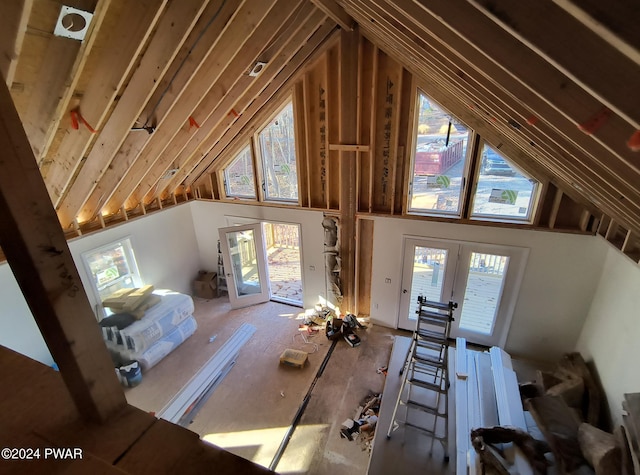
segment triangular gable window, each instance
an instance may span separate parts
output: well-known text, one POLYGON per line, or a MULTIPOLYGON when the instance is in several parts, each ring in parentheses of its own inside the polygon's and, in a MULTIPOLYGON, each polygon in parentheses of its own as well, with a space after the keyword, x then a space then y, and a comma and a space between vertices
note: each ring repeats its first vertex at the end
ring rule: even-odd
POLYGON ((270 201, 298 202, 298 183, 295 138, 293 104, 290 100, 280 111, 258 134, 258 141, 262 163, 264 199, 270 201))
POLYGON ((224 176, 225 192, 227 197, 236 197, 241 198, 256 199, 256 193, 254 172, 253 159, 251 151, 251 147, 248 145, 241 150, 227 167, 223 171, 224 176))
POLYGON ((501 219, 511 221, 531 221, 539 188, 539 182, 518 169, 510 160, 493 148, 484 143, 480 160, 476 191, 473 199, 472 218, 486 218, 501 219))

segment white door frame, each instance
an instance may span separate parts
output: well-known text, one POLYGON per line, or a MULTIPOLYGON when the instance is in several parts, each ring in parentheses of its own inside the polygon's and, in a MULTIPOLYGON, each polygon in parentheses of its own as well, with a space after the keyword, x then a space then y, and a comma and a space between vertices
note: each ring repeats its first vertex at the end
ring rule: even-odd
POLYGON ((441 292, 440 301, 448 302, 452 296, 455 274, 456 276, 455 267, 460 246, 457 242, 405 236, 403 246, 403 261, 402 284, 400 298, 400 308, 398 316, 398 328, 414 331, 416 324, 416 317, 411 311, 413 300, 417 300, 417 296, 412 296, 412 292, 415 249, 417 247, 425 247, 447 250, 447 259, 445 264, 445 268, 439 271, 442 272, 445 279, 442 285, 441 292))
POLYGON ((415 330, 415 320, 409 314, 415 250, 416 246, 448 250, 442 293, 442 302, 454 301, 458 303, 458 307, 454 312, 454 320, 451 330, 451 337, 463 336, 473 343, 504 347, 512 319, 527 261, 529 249, 512 246, 414 236, 404 236, 402 283, 399 300, 398 328, 415 330), (459 326, 469 270, 469 261, 472 252, 491 253, 510 257, 493 330, 489 336, 475 332, 460 330, 459 326))
POLYGON ((510 246, 468 242, 461 246, 461 250, 452 300, 458 302, 459 306, 454 313, 456 317, 451 328, 451 337, 463 337, 471 342, 488 346, 495 346, 504 347, 512 319, 528 255, 530 249, 510 246), (469 270, 470 257, 472 252, 493 254, 508 257, 503 284, 492 333, 487 335, 476 332, 460 329, 460 323, 469 270))
POLYGON ((269 301, 270 296, 269 281, 267 273, 264 242, 262 232, 261 223, 219 228, 219 233, 227 286, 229 298, 232 308, 239 308, 269 301), (244 231, 252 231, 260 286, 260 292, 243 295, 239 295, 236 283, 236 268, 232 265, 231 252, 227 235, 244 231))

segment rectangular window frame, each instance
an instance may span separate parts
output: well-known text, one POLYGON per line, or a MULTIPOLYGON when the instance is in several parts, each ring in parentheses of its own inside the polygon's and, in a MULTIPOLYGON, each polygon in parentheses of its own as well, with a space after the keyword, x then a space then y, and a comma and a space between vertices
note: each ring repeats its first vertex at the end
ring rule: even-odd
MULTIPOLYGON (((84 269, 86 273, 88 280, 91 284, 91 290, 99 306, 102 301, 101 291, 107 288, 107 286, 99 286, 94 277, 89 261, 90 256, 94 254, 101 253, 107 250, 116 248, 122 245, 129 270, 127 276, 131 277, 133 285, 129 288, 141 287, 144 282, 140 273, 136 258, 131 236, 125 236, 125 237, 86 251, 81 254, 84 269)), ((125 278, 121 276, 116 281, 120 281, 125 278)), ((105 316, 104 311, 102 315, 98 315, 99 318, 105 316)))

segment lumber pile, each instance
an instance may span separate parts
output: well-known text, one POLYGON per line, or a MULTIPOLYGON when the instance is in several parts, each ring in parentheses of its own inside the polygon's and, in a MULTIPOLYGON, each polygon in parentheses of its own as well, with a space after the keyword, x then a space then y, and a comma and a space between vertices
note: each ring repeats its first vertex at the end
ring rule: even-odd
MULTIPOLYGON (((598 475, 639 475, 637 435, 634 442, 629 436, 634 431, 630 416, 625 419, 625 427, 629 421, 630 430, 620 427, 613 434, 602 429, 601 410, 604 400, 604 393, 579 352, 564 355, 553 372, 538 371, 536 381, 522 386, 525 404, 550 447, 554 457, 557 470, 560 474, 591 473, 598 475), (634 449, 636 457, 634 462, 634 449)), ((623 406, 636 414, 636 424, 640 424, 640 396, 628 395, 623 406)))
POLYGON ((623 418, 624 425, 618 428, 616 432, 616 438, 621 446, 622 452, 622 466, 624 475, 631 474, 636 475, 640 475, 640 393, 626 393, 622 405, 624 411, 623 418))
POLYGON ((108 297, 104 299, 102 303, 103 307, 111 309, 115 313, 127 313, 132 315, 138 319, 140 319, 148 309, 160 302, 160 296, 152 294, 154 288, 151 284, 140 288, 129 288, 121 289, 115 292, 108 297))
POLYGON ((534 440, 527 432, 527 424, 520 396, 516 375, 512 368, 510 355, 499 348, 494 347, 488 352, 467 351, 465 338, 456 338, 455 359, 456 455, 456 473, 460 475, 485 473, 516 474, 525 475, 546 473, 547 462, 544 453, 549 451, 546 444, 534 440))

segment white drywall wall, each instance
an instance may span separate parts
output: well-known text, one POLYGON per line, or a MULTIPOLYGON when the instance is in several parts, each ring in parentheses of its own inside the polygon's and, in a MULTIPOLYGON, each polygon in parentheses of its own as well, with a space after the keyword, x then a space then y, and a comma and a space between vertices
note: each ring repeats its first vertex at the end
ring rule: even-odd
POLYGON ((266 221, 301 224, 303 294, 303 307, 310 308, 318 302, 320 296, 326 299, 324 271, 324 230, 322 226, 323 212, 314 211, 262 206, 197 201, 191 203, 195 232, 197 237, 202 268, 208 270, 217 270, 217 243, 219 239, 218 228, 228 227, 227 216, 253 219, 266 221))
POLYGON ((483 226, 476 226, 402 219, 374 217, 373 269, 371 281, 371 317, 373 321, 391 327, 397 326, 399 308, 398 300, 401 290, 403 242, 404 235, 527 247, 530 251, 505 348, 513 357, 524 357, 539 360, 554 361, 563 353, 572 350, 577 340, 591 303, 591 299, 597 286, 605 254, 597 238, 590 236, 483 226), (386 278, 391 279, 391 283, 384 282, 386 278))
MULTIPOLYGON (((92 307, 97 303, 93 292, 89 290, 90 280, 81 261, 81 253, 121 239, 130 235, 140 272, 145 283, 151 284, 158 288, 167 288, 191 294, 191 281, 197 274, 199 267, 198 249, 189 204, 184 204, 140 218, 70 241, 69 246, 92 307)), ((0 344, 49 365, 54 363, 11 271, 6 263, 0 266, 0 344)))
POLYGON ((586 321, 575 349, 588 361, 592 361, 605 391, 610 412, 615 425, 621 424, 622 404, 624 392, 640 392, 640 373, 637 368, 640 357, 640 267, 600 237, 599 242, 606 252, 606 258, 597 289, 586 321))
MULTIPOLYGON (((197 241, 194 231, 189 202, 124 223, 70 241, 69 245, 84 285, 88 289, 91 281, 84 268, 82 261, 82 253, 130 236, 139 270, 145 284, 150 284, 157 288, 166 288, 191 295, 191 282, 197 275, 199 262, 197 241)), ((92 291, 86 291, 93 306, 97 303, 92 291)))
POLYGON ((53 359, 27 304, 8 264, 4 262, 0 266, 0 344, 15 351, 26 355, 49 366, 53 365, 53 359))

